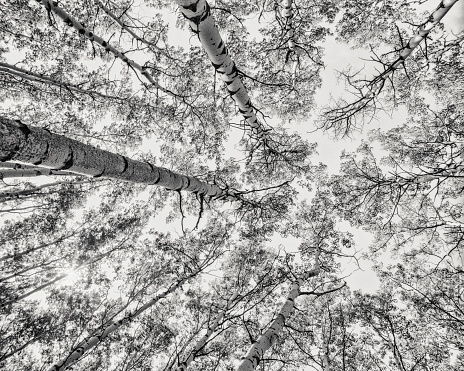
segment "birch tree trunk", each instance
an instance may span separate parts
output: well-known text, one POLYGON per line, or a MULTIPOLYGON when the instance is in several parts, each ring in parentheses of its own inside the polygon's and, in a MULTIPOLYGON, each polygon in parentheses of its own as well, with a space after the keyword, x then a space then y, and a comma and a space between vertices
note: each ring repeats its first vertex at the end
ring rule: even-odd
POLYGON ((293 4, 293 0, 283 0, 282 4, 283 10, 282 15, 284 16, 285 20, 285 27, 286 33, 285 35, 288 39, 287 44, 290 52, 294 52, 295 50, 294 33, 293 22, 292 24, 293 18, 293 10, 292 8, 293 4))
POLYGON ((260 141, 265 140, 267 131, 257 118, 248 93, 239 76, 237 68, 234 62, 231 58, 210 13, 210 5, 204 0, 176 0, 184 17, 188 20, 191 28, 197 35, 213 66, 226 85, 229 93, 236 103, 247 124, 251 129, 253 135, 260 141))
POLYGON ((83 35, 93 42, 97 43, 107 51, 112 53, 115 57, 120 59, 136 70, 140 72, 150 83, 152 85, 158 89, 174 97, 178 96, 170 91, 160 86, 153 78, 147 69, 141 66, 141 65, 130 59, 123 53, 113 47, 106 41, 102 38, 86 28, 79 22, 58 5, 58 3, 50 0, 38 0, 47 10, 52 12, 64 21, 63 22, 77 30, 80 35, 83 35))
POLYGON ((13 65, 7 64, 9 63, 0 62, 0 71, 13 76, 23 79, 44 84, 56 86, 70 92, 84 94, 88 95, 93 97, 96 96, 103 98, 113 99, 120 100, 126 100, 123 98, 104 94, 97 91, 83 89, 76 85, 64 82, 58 81, 42 74, 32 72, 13 65))
POLYGON ((415 48, 423 41, 434 27, 438 24, 451 8, 458 0, 442 0, 437 8, 419 28, 416 34, 410 38, 407 44, 400 53, 396 60, 390 64, 386 70, 381 74, 375 77, 366 87, 365 97, 367 98, 378 93, 383 86, 388 77, 405 62, 403 61, 410 56, 415 48))
POLYGON ((94 331, 85 339, 70 351, 68 356, 63 358, 48 369, 50 371, 60 371, 64 370, 77 361, 87 352, 99 344, 109 336, 110 334, 131 321, 136 317, 154 305, 160 300, 164 298, 168 295, 173 292, 189 279, 199 273, 201 270, 197 270, 188 276, 185 276, 179 279, 176 283, 132 313, 128 314, 118 321, 112 323, 108 326, 105 325, 94 331))
MULTIPOLYGON (((286 320, 290 317, 294 310, 295 299, 301 294, 301 287, 305 281, 300 278, 293 282, 285 302, 274 320, 273 320, 268 328, 250 348, 237 369, 237 371, 253 371, 258 365, 262 359, 266 351, 273 346, 281 332, 285 324, 286 320)), ((315 255, 315 263, 314 268, 305 275, 305 279, 319 275, 320 269, 319 257, 320 251, 318 248, 315 255)))
POLYGON ((231 190, 224 190, 215 185, 206 183, 192 176, 182 175, 146 162, 138 161, 94 147, 60 135, 54 134, 45 129, 25 125, 19 122, 0 117, 0 161, 18 161, 53 168, 43 170, 50 172, 65 170, 72 173, 122 180, 137 183, 151 184, 165 187, 170 190, 195 192, 200 195, 214 199, 219 199, 231 201, 242 201, 243 199, 239 192, 235 192, 231 190))
POLYGON ((216 316, 212 323, 208 327, 205 334, 201 337, 195 345, 193 349, 185 360, 181 362, 176 371, 186 371, 189 366, 195 358, 200 350, 205 346, 208 340, 214 332, 224 317, 225 314, 230 307, 234 302, 238 296, 238 292, 230 297, 226 305, 216 316))
POLYGON ((369 108, 369 105, 382 90, 387 80, 395 70, 397 70, 412 53, 415 48, 425 39, 430 32, 443 18, 458 0, 442 0, 437 8, 419 28, 415 35, 410 38, 407 44, 401 51, 398 56, 393 62, 385 64, 385 70, 360 89, 359 99, 352 103, 348 104, 343 103, 337 108, 326 110, 323 122, 324 128, 333 128, 337 131, 343 132, 343 135, 347 135, 353 125, 356 115, 362 113, 364 109, 369 108), (344 125, 345 124, 347 128, 339 128, 344 125))

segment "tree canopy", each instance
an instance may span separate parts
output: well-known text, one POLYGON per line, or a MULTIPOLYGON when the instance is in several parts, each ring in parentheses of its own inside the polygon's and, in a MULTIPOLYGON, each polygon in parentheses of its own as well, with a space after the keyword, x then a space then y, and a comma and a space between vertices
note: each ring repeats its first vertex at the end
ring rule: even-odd
POLYGON ((0 368, 7 370, 340 370, 460 370, 464 369, 464 58, 464 1, 331 0, 327 1, 148 0, 0 1, 0 368))

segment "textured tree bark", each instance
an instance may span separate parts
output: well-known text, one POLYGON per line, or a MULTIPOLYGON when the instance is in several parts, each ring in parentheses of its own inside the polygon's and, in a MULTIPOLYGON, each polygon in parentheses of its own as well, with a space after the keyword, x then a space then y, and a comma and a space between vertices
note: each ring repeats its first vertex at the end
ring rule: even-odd
POLYGON ((53 168, 43 170, 52 172, 64 170, 71 173, 122 180, 137 183, 151 184, 165 187, 170 190, 180 191, 185 190, 207 197, 232 201, 244 200, 238 192, 224 190, 215 185, 206 183, 194 177, 176 173, 164 168, 158 167, 147 162, 138 161, 94 147, 60 135, 54 134, 45 129, 25 125, 19 122, 0 117, 0 161, 16 161, 53 168))
POLYGON ((39 168, 35 169, 17 169, 19 170, 11 169, 0 169, 0 179, 13 178, 30 177, 41 176, 45 175, 46 176, 56 175, 63 176, 70 176, 75 175, 69 172, 63 171, 59 171, 51 169, 43 168, 39 168))
POLYGON ((186 371, 189 366, 195 358, 198 353, 205 345, 208 340, 224 317, 225 314, 229 308, 231 304, 235 301, 238 296, 238 292, 230 297, 224 309, 219 312, 216 316, 212 323, 208 327, 206 333, 201 337, 195 345, 193 349, 185 360, 181 362, 176 371, 186 371))
POLYGON ((257 118, 247 91, 240 78, 235 63, 231 58, 210 13, 210 8, 208 4, 205 0, 176 0, 184 17, 188 20, 193 32, 196 33, 213 66, 226 85, 229 93, 236 103, 247 124, 251 129, 253 134, 260 140, 266 138, 266 130, 257 118))
MULTIPOLYGON (((304 280, 300 278, 293 282, 285 302, 274 320, 273 320, 268 328, 250 348, 237 369, 237 371, 253 371, 259 364, 263 357, 265 352, 274 344, 281 332, 284 326, 286 321, 294 311, 294 307, 295 299, 301 294, 301 286, 304 282, 304 280)), ((315 263, 314 268, 305 275, 305 279, 319 275, 320 269, 319 258, 320 250, 318 249, 315 255, 315 263)))
POLYGON ((161 293, 134 312, 128 314, 124 317, 108 326, 104 326, 94 331, 84 340, 71 350, 69 355, 53 365, 48 371, 60 371, 64 370, 71 365, 76 362, 87 352, 99 344, 111 334, 125 324, 130 322, 134 318, 143 312, 174 291, 190 278, 197 274, 200 271, 196 271, 189 276, 183 277, 168 289, 161 293))

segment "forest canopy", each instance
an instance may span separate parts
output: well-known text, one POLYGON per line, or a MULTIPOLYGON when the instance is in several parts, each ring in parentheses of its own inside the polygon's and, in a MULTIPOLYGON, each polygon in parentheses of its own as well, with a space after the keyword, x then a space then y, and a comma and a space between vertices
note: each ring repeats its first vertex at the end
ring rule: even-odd
POLYGON ((21 0, 0 2, 0 368, 7 370, 341 370, 464 370, 464 57, 464 2, 456 0, 339 0, 217 1, 193 0, 21 0))

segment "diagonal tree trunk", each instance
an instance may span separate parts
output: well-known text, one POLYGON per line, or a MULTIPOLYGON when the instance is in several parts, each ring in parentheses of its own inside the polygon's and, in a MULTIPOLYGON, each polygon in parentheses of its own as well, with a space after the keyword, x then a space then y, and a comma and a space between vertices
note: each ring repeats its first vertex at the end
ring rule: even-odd
POLYGON ((206 183, 194 177, 176 173, 164 168, 158 167, 147 162, 138 161, 94 147, 60 135, 54 134, 45 129, 25 125, 19 122, 0 117, 0 161, 17 161, 49 167, 54 170, 44 169, 44 171, 52 172, 66 170, 66 172, 122 180, 137 183, 151 184, 165 187, 170 190, 180 191, 184 190, 196 193, 200 196, 231 201, 244 201, 239 191, 224 190, 216 185, 206 183))
POLYGON ((226 305, 216 316, 213 321, 208 327, 205 334, 200 338, 186 359, 177 367, 176 371, 186 371, 189 366, 193 361, 197 355, 205 346, 208 340, 214 332, 219 324, 223 319, 225 314, 232 304, 234 303, 238 296, 238 292, 230 297, 226 305))
POLYGON ((74 92, 87 95, 93 97, 97 96, 101 98, 106 98, 120 100, 125 100, 125 98, 109 95, 104 94, 97 91, 83 89, 76 85, 64 82, 60 82, 45 75, 26 70, 16 66, 8 64, 9 63, 0 62, 0 72, 23 79, 31 81, 59 87, 70 92, 74 92))
POLYGON ((401 51, 398 56, 393 62, 386 64, 384 72, 375 77, 361 89, 358 100, 349 104, 343 104, 333 109, 328 110, 324 113, 323 126, 328 129, 332 128, 339 132, 341 132, 345 135, 349 134, 351 128, 355 123, 355 116, 362 113, 375 100, 377 96, 382 90, 387 80, 395 70, 401 67, 406 59, 411 55, 413 51, 422 41, 426 39, 431 30, 438 24, 458 0, 442 0, 437 8, 419 28, 415 35, 410 38, 407 44, 401 51))
MULTIPOLYGON (((13 178, 32 177, 45 175, 46 176, 56 175, 63 176, 69 176, 76 175, 69 172, 37 167, 36 169, 20 169, 16 170, 12 169, 0 169, 0 179, 13 178)), ((0 166, 1 168, 1 163, 0 166)))
POLYGON ((253 135, 260 141, 266 141, 267 133, 268 130, 259 122, 247 91, 238 74, 237 68, 230 56, 212 17, 210 13, 210 5, 204 0, 176 0, 184 17, 188 20, 193 32, 196 33, 213 66, 226 85, 229 93, 236 103, 245 120, 246 124, 251 130, 253 135))
POLYGON ((126 55, 115 48, 102 38, 83 26, 83 25, 69 14, 63 9, 59 7, 57 2, 48 0, 37 0, 45 7, 47 11, 52 12, 62 19, 64 23, 76 29, 80 35, 83 35, 93 42, 97 43, 107 51, 112 53, 115 57, 120 59, 134 69, 140 72, 148 80, 151 85, 175 98, 179 98, 180 96, 159 85, 153 78, 147 69, 129 58, 126 55))
MULTIPOLYGON (((258 365, 263 358, 265 352, 273 345, 280 334, 284 326, 286 321, 294 311, 295 300, 301 293, 301 287, 305 281, 301 278, 293 282, 285 302, 274 320, 273 320, 268 328, 250 348, 237 369, 237 371, 253 371, 258 365)), ((314 267, 311 271, 307 272, 304 278, 307 279, 318 275, 320 271, 320 264, 319 259, 320 249, 317 249, 315 256, 315 262, 314 267)))
POLYGON ((49 371, 63 371, 71 365, 76 362, 87 352, 99 344, 111 334, 122 326, 130 322, 136 317, 154 305, 160 300, 172 293, 178 288, 182 286, 186 281, 199 273, 201 269, 200 268, 187 276, 183 276, 173 285, 132 313, 127 314, 121 319, 108 325, 106 324, 91 333, 87 338, 82 341, 70 351, 68 356, 62 359, 50 367, 49 371))

